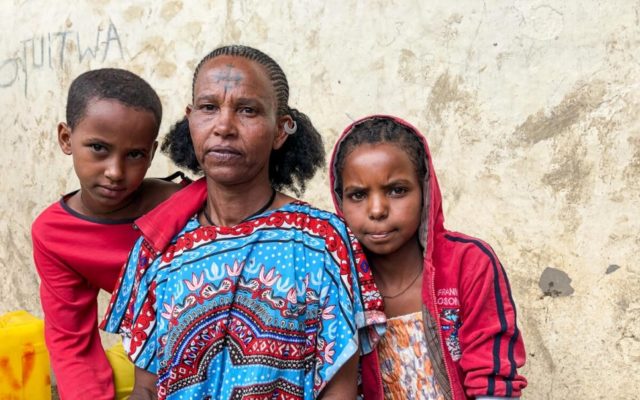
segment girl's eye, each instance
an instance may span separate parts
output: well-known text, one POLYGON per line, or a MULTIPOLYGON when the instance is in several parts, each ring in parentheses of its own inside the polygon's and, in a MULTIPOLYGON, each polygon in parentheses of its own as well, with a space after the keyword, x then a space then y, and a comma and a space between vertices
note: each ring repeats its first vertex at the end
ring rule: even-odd
POLYGON ((364 192, 355 192, 348 194, 348 198, 353 201, 360 201, 364 199, 366 197, 364 192))
POLYGON ((408 189, 404 187, 395 187, 390 189, 390 194, 393 196, 401 196, 407 193, 408 191, 408 189))

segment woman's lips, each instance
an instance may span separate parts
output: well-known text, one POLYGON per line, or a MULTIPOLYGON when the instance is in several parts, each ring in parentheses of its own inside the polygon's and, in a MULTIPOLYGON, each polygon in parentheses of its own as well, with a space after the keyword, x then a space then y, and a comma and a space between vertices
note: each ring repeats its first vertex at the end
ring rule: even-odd
POLYGON ((232 147, 222 146, 217 146, 207 150, 204 157, 211 158, 217 161, 229 161, 241 157, 242 153, 236 149, 232 147))

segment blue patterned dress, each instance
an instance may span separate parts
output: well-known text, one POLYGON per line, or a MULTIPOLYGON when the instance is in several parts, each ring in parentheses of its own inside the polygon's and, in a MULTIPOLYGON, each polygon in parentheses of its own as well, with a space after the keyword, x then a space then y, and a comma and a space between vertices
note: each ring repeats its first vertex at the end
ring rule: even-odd
POLYGON ((357 280, 371 278, 365 261, 357 264, 359 249, 340 218, 301 202, 295 202, 262 214, 233 227, 201 226, 196 217, 191 219, 163 254, 156 256, 142 238, 134 247, 103 324, 106 331, 123 333, 125 347, 137 366, 158 375, 158 399, 314 399, 344 363, 360 348, 367 352, 383 331, 384 316, 381 310, 378 291, 358 288, 357 280))

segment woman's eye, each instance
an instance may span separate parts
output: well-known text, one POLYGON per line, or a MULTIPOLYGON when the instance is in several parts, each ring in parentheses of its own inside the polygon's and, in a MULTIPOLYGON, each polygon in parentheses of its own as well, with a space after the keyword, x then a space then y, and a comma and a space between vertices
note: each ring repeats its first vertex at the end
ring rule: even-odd
POLYGON ((215 111, 217 108, 217 106, 213 104, 203 104, 199 106, 199 109, 205 111, 215 111))
POLYGON ((241 114, 250 115, 254 115, 256 114, 256 110, 254 108, 250 107, 242 107, 238 110, 241 114))

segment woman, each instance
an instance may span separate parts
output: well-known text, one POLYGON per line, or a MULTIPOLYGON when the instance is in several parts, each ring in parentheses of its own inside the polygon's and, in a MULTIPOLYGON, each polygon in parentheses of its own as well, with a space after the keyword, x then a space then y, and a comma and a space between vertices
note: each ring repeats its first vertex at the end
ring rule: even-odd
POLYGON ((204 173, 205 177, 176 195, 137 223, 144 237, 135 245, 103 324, 106 331, 123 333, 125 346, 136 366, 136 383, 131 399, 231 398, 343 399, 356 397, 358 346, 368 352, 382 334, 384 317, 379 296, 358 245, 339 218, 279 192, 284 187, 299 194, 324 160, 323 142, 306 115, 288 107, 288 83, 280 67, 264 53, 246 46, 227 46, 215 50, 202 60, 194 72, 192 105, 186 108, 187 119, 176 124, 163 147, 177 164, 204 173))

